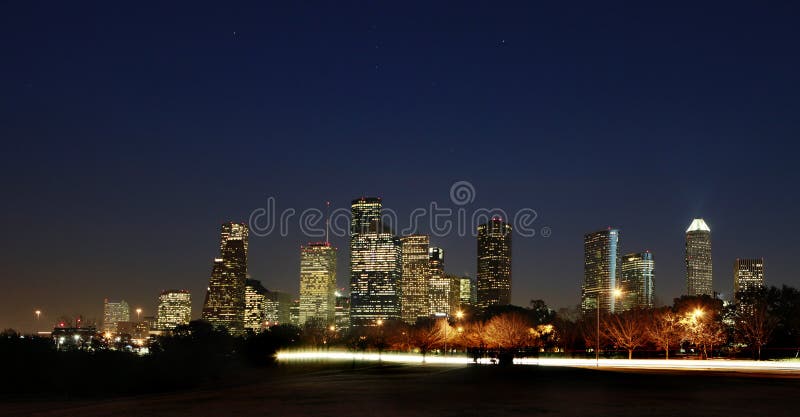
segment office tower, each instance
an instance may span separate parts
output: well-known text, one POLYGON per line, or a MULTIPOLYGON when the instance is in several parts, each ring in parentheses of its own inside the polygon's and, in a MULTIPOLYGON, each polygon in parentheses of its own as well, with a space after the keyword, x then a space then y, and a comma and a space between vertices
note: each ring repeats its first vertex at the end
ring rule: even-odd
POLYGON ((360 233, 371 231, 376 231, 375 226, 381 223, 381 218, 382 202, 380 198, 370 197, 362 197, 351 202, 351 239, 360 233))
POLYGON ((157 318, 156 327, 158 330, 169 331, 180 325, 187 325, 191 319, 191 295, 189 291, 185 290, 166 290, 161 292, 157 309, 157 318))
POLYGON ((737 258, 734 265, 734 296, 737 301, 740 293, 762 288, 764 285, 764 258, 743 259, 737 258))
POLYGON ((461 304, 460 300, 461 292, 461 278, 457 276, 449 274, 446 274, 448 285, 448 295, 449 315, 454 315, 461 310, 461 304))
POLYGON ((241 333, 244 328, 245 290, 247 275, 248 228, 246 224, 234 223, 226 223, 221 226, 220 258, 215 259, 203 309, 202 318, 216 327, 226 328, 230 333, 235 334, 241 333))
POLYGON ((335 326, 337 330, 342 330, 349 329, 350 325, 350 297, 343 295, 341 291, 336 291, 335 312, 335 326))
POLYGON ((265 322, 266 326, 272 326, 278 324, 291 324, 290 310, 293 303, 292 296, 288 293, 276 291, 269 291, 268 289, 265 298, 265 322))
POLYGON ((351 241, 351 326, 373 326, 378 324, 377 320, 400 319, 400 281, 402 274, 402 252, 400 240, 389 231, 358 233, 351 241))
POLYGON ((402 250, 402 266, 403 270, 401 281, 402 294, 401 301, 401 317, 404 322, 414 324, 418 319, 429 315, 429 289, 431 274, 429 255, 429 235, 411 235, 401 238, 402 250))
POLYGON ((244 330, 256 333, 263 331, 266 326, 267 306, 267 296, 268 292, 258 280, 247 279, 245 286, 245 299, 244 322, 244 330))
POLYGON ((473 303, 473 292, 474 285, 472 281, 469 277, 459 277, 459 301, 462 306, 471 306, 473 303))
POLYGON ((511 255, 512 249, 512 229, 510 225, 495 217, 485 224, 477 226, 477 306, 483 309, 495 305, 507 305, 511 303, 511 295, 512 275, 511 271, 512 261, 511 255))
POLYGON ((430 247, 428 253, 430 273, 429 300, 429 315, 437 316, 450 315, 450 278, 445 274, 444 267, 444 253, 443 249, 436 247, 430 247))
POLYGON ((584 235, 584 281, 582 287, 582 296, 581 305, 584 313, 593 313, 599 306, 600 310, 614 313, 617 305, 623 300, 615 300, 615 290, 623 290, 617 281, 618 275, 617 267, 618 258, 619 230, 610 228, 584 235))
POLYGON ((707 224, 703 220, 698 218, 693 220, 686 232, 685 255, 687 287, 687 294, 691 296, 700 295, 713 295, 712 257, 711 246, 711 231, 707 224))
POLYGON ((313 320, 321 327, 325 327, 334 322, 337 263, 337 250, 327 242, 310 243, 301 247, 300 264, 300 285, 299 324, 304 326, 309 320, 313 320))
POLYGON ((104 309, 103 332, 117 332, 117 322, 126 322, 130 321, 130 309, 128 303, 123 300, 117 302, 111 301, 107 297, 104 301, 104 309))
POLYGON ((623 308, 627 310, 634 308, 654 308, 654 261, 653 254, 648 251, 643 252, 627 254, 621 257, 620 270, 620 276, 623 304, 623 308))

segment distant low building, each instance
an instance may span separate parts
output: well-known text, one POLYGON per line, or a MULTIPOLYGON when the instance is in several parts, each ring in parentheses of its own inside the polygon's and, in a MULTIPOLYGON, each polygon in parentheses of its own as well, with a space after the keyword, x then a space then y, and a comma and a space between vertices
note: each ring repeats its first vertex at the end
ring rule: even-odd
POLYGON ((117 335, 128 335, 132 339, 146 339, 149 335, 150 328, 147 322, 143 321, 136 322, 130 321, 124 322, 117 322, 117 335))
POLYGON ((180 325, 187 325, 191 319, 191 295, 189 291, 185 290, 165 290, 160 294, 159 299, 156 329, 164 331, 170 331, 180 325))
POLYGON ((104 301, 103 331, 113 333, 117 332, 117 323, 119 322, 130 321, 130 308, 128 304, 125 300, 116 301, 112 301, 107 298, 104 301))
POLYGON ((57 350, 79 350, 92 351, 98 349, 102 344, 102 337, 94 327, 55 327, 51 333, 52 339, 57 350))

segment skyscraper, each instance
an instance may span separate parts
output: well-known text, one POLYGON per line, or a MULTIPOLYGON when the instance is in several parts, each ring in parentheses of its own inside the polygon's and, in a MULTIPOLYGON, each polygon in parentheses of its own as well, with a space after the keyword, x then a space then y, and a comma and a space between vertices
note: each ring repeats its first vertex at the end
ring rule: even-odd
POLYGON ((686 268, 687 290, 687 295, 713 295, 712 257, 711 244, 711 230, 702 218, 694 219, 686 231, 685 258, 686 268))
POLYGON ((420 318, 429 316, 429 287, 431 279, 431 272, 429 256, 429 235, 410 235, 401 238, 402 248, 402 266, 403 270, 401 281, 402 294, 401 301, 401 317, 403 321, 413 324, 420 318))
POLYGON ((470 277, 460 277, 459 288, 459 301, 461 305, 465 306, 469 306, 473 304, 474 284, 470 277))
POLYGON ((343 293, 336 291, 335 321, 335 325, 337 330, 342 330, 350 328, 350 297, 342 294, 343 293))
POLYGON ((378 231, 375 229, 379 223, 380 225, 382 206, 382 202, 380 198, 372 197, 362 197, 351 202, 351 239, 360 233, 371 231, 378 231))
POLYGON ((263 286, 259 280, 247 279, 245 285, 244 329, 256 333, 263 331, 266 325, 267 307, 267 296, 268 292, 263 286))
POLYGON ((460 300, 461 292, 461 278, 455 275, 450 274, 446 274, 448 285, 448 293, 449 315, 454 315, 461 310, 461 304, 460 300))
POLYGON ((157 309, 156 329, 166 331, 173 330, 176 326, 188 324, 191 319, 191 296, 189 291, 185 290, 166 290, 161 292, 157 309))
POLYGON ((445 274, 444 265, 444 253, 443 249, 436 247, 430 247, 428 253, 430 273, 429 300, 429 315, 450 315, 450 284, 449 277, 445 274))
POLYGON ((510 225, 495 217, 485 224, 478 226, 477 247, 477 306, 484 309, 493 305, 507 305, 511 303, 511 293, 512 275, 511 271, 512 261, 511 255, 512 247, 512 229, 510 225))
POLYGON ((764 286, 764 258, 743 259, 737 258, 734 265, 734 297, 738 300, 739 293, 756 289, 764 286))
POLYGON ((620 276, 623 304, 623 309, 640 308, 650 308, 654 307, 654 261, 653 254, 648 251, 643 252, 627 254, 621 257, 620 270, 620 276))
POLYGON ((617 269, 618 257, 619 230, 610 228, 584 235, 584 281, 582 287, 582 293, 581 306, 584 313, 594 312, 599 306, 601 310, 614 313, 619 300, 614 301, 614 291, 620 288, 617 278, 618 273, 617 269))
POLYGON ((351 326, 376 326, 379 320, 400 319, 400 281, 402 274, 402 247, 400 241, 389 229, 384 227, 380 221, 381 203, 380 198, 363 198, 352 201, 351 212, 351 322, 351 326))
POLYGON ((244 330, 245 288, 247 276, 247 261, 248 239, 249 230, 246 224, 240 223, 226 223, 221 226, 220 258, 215 259, 201 317, 216 327, 222 327, 234 334, 240 333, 244 330))
POLYGON ((315 320, 320 326, 328 326, 334 322, 337 263, 336 249, 327 242, 316 242, 301 247, 300 264, 300 285, 299 324, 303 325, 309 320, 315 320))
POLYGON ((130 321, 130 309, 128 304, 125 300, 115 301, 110 301, 107 297, 104 301, 104 307, 103 330, 106 332, 111 332, 113 333, 117 331, 117 322, 126 322, 130 321))

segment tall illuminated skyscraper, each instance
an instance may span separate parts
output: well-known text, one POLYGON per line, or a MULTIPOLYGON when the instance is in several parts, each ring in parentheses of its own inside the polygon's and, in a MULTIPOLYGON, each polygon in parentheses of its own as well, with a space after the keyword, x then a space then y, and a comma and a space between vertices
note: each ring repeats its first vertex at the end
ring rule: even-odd
POLYGON ((241 333, 244 329, 245 289, 247 275, 248 225, 241 223, 226 223, 221 226, 220 258, 215 259, 201 317, 216 327, 222 327, 234 334, 241 333))
POLYGON ((622 300, 614 300, 614 291, 621 288, 618 281, 618 256, 619 230, 610 228, 584 235, 584 281, 582 287, 582 293, 581 306, 584 313, 591 313, 596 311, 599 302, 601 310, 607 312, 615 312, 617 304, 622 300))
POLYGON ((352 201, 351 209, 351 283, 351 326, 376 326, 379 320, 400 319, 400 309, 402 265, 402 248, 400 240, 387 228, 382 225, 380 219, 382 201, 378 198, 363 198, 352 201))
POLYGON ((734 296, 737 300, 740 292, 744 292, 764 287, 764 258, 743 259, 737 258, 734 265, 734 296))
POLYGON ((300 285, 299 324, 303 325, 309 320, 315 320, 320 326, 328 326, 334 322, 337 263, 337 250, 327 242, 316 242, 301 247, 300 264, 300 285))
POLYGON ((444 253, 443 249, 436 247, 430 247, 428 253, 430 273, 429 300, 429 315, 436 315, 441 316, 450 314, 450 277, 445 274, 444 265, 444 253))
POLYGON ((484 308, 495 305, 507 305, 511 303, 511 295, 512 275, 511 271, 512 261, 511 255, 512 247, 512 227, 500 218, 494 217, 487 223, 478 226, 477 247, 477 307, 484 308))
POLYGON ((645 309, 654 307, 654 261, 653 254, 648 251, 643 252, 627 254, 621 257, 620 270, 620 276, 623 304, 624 309, 641 308, 645 309))
POLYGON ((698 218, 693 220, 686 232, 685 256, 687 287, 687 295, 713 295, 712 255, 711 244, 711 230, 702 218, 698 218))
POLYGON ((402 265, 403 269, 401 283, 402 294, 401 301, 401 317, 404 322, 414 324, 418 319, 429 315, 429 287, 431 279, 431 270, 428 252, 429 248, 429 235, 410 235, 401 238, 402 248, 402 265))
POLYGON ((166 290, 161 292, 157 309, 156 328, 165 331, 173 330, 176 326, 188 324, 191 319, 191 296, 189 291, 185 290, 166 290))
POLYGON ((106 332, 117 332, 117 322, 130 322, 130 309, 128 304, 125 300, 115 301, 110 301, 107 297, 104 301, 104 307, 103 330, 106 332))

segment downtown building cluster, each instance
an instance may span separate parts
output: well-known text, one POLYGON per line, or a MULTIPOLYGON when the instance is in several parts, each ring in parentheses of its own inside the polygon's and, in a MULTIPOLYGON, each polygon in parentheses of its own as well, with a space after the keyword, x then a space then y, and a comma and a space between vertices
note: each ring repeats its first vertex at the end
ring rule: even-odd
MULTIPOLYGON (((610 227, 606 229, 586 234, 584 238, 584 277, 581 294, 581 310, 585 313, 596 311, 612 313, 639 308, 652 308, 656 305, 655 294, 655 265, 653 253, 649 251, 625 253, 621 248, 620 230, 610 227)), ((713 286, 713 266, 712 259, 711 230, 702 218, 694 219, 685 232, 685 272, 686 290, 684 295, 718 297, 713 286)), ((733 281, 735 298, 740 292, 764 287, 764 258, 748 259, 736 259, 734 265, 733 281)))
POLYGON ((329 241, 309 243, 300 247, 299 284, 299 298, 293 300, 284 294, 267 290, 257 281, 250 279, 247 271, 248 229, 246 224, 227 223, 222 226, 219 258, 215 259, 201 317, 216 327, 222 327, 235 334, 247 331, 258 332, 270 326, 283 323, 339 329, 375 326, 386 320, 400 320, 412 324, 421 318, 454 316, 463 306, 472 305, 483 308, 511 303, 511 226, 496 217, 478 228, 478 266, 477 283, 470 279, 445 272, 445 249, 431 245, 430 236, 421 234, 398 236, 381 221, 382 202, 380 198, 363 197, 352 201, 350 232, 350 274, 349 291, 337 288, 337 250, 329 241))

